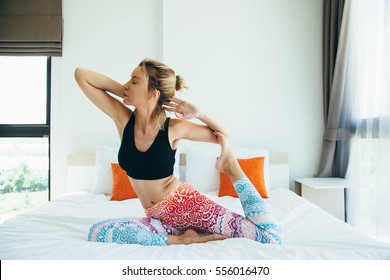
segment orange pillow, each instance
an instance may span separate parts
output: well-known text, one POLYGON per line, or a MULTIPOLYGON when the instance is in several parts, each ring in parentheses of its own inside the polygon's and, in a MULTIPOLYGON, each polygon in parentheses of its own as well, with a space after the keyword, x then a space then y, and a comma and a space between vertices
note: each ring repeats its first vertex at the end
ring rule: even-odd
POLYGON ((110 200, 112 201, 116 200, 118 201, 133 198, 137 198, 137 194, 136 194, 126 173, 119 165, 118 163, 111 163, 112 171, 112 195, 110 200))
MULTIPOLYGON (((243 159, 238 159, 239 164, 246 175, 258 191, 262 198, 268 198, 268 196, 265 184, 264 175, 264 157, 255 157, 257 158, 243 159)), ((230 177, 225 173, 220 172, 220 180, 219 197, 229 195, 227 196, 238 197, 237 193, 232 184, 230 177)))

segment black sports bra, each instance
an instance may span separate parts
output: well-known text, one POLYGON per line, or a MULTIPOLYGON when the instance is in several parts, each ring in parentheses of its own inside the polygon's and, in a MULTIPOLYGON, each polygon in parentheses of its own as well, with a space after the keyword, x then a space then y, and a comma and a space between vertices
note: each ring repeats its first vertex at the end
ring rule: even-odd
POLYGON ((173 174, 176 150, 172 150, 169 142, 168 133, 169 122, 170 118, 168 116, 162 129, 160 129, 154 141, 147 151, 143 152, 139 151, 135 145, 134 134, 135 114, 133 113, 124 130, 121 144, 118 155, 118 162, 122 169, 126 171, 127 175, 134 179, 151 180, 159 179, 167 177, 173 174))

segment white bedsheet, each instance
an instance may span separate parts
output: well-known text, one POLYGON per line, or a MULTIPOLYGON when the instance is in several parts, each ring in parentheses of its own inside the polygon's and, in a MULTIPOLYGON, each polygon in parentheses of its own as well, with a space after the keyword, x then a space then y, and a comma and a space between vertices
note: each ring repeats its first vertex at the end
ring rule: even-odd
MULTIPOLYGON (((133 245, 98 243, 86 241, 88 231, 91 225, 99 220, 129 216, 145 216, 139 201, 135 199, 118 202, 111 202, 103 195, 96 195, 88 193, 74 193, 52 201, 28 213, 20 215, 7 221, 0 225, 0 259, 138 259, 163 259, 167 260, 178 259, 275 259, 279 260, 288 259, 390 259, 390 245, 378 242, 360 233, 352 227, 338 220, 290 191, 283 189, 277 189, 270 192, 270 197, 267 202, 275 218, 279 221, 284 233, 284 244, 280 246, 263 244, 242 238, 217 241, 201 244, 179 245, 160 247, 147 247, 139 245, 133 245)), ((207 194, 210 198, 236 212, 242 214, 241 206, 238 199, 227 197, 220 198, 211 194, 207 194)))

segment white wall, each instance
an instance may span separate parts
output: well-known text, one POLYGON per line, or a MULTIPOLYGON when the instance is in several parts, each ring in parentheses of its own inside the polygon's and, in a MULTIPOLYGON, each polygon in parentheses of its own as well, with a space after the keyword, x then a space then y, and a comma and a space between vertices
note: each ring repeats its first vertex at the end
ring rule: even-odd
POLYGON ((164 33, 163 42, 164 60, 178 72, 186 77, 191 88, 183 97, 200 105, 223 121, 231 131, 233 144, 252 147, 267 147, 272 152, 289 152, 290 178, 313 176, 319 161, 323 130, 322 111, 322 76, 321 63, 322 51, 321 47, 322 33, 322 1, 304 0, 240 0, 204 0, 192 1, 168 0, 164 2, 164 33))
POLYGON ((79 66, 89 68, 103 73, 121 82, 128 81, 131 71, 144 57, 151 57, 162 60, 162 0, 146 0, 142 1, 132 0, 64 0, 63 5, 64 31, 63 43, 63 57, 53 61, 53 79, 61 81, 53 85, 52 130, 51 150, 52 154, 51 175, 51 198, 57 197, 65 192, 65 178, 66 155, 77 153, 94 153, 97 144, 115 146, 119 145, 119 139, 113 122, 100 111, 84 96, 74 80, 74 69, 79 66))
POLYGON ((309 176, 316 170, 319 160, 323 126, 322 119, 321 44, 322 0, 315 0, 239 0, 151 0, 145 1, 113 0, 66 0, 63 7, 64 23, 64 51, 62 59, 53 59, 53 83, 52 126, 52 198, 65 192, 65 171, 66 155, 74 153, 93 153, 97 144, 120 145, 113 122, 92 105, 83 95, 74 81, 73 72, 77 66, 87 67, 104 73, 119 81, 126 81, 131 71, 143 57, 161 59, 186 78, 191 89, 181 96, 194 102, 226 124, 231 132, 233 144, 251 147, 268 147, 271 152, 288 152, 290 157, 290 178, 309 176))

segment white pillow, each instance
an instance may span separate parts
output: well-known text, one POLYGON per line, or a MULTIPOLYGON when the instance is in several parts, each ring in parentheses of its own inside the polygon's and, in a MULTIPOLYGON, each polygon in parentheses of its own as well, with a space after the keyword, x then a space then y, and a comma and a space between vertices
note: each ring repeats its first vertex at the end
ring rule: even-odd
POLYGON ((220 153, 220 146, 216 144, 207 143, 199 142, 185 142, 186 162, 186 172, 185 181, 196 189, 201 192, 211 192, 219 190, 219 173, 215 167, 216 160, 220 153))
MULTIPOLYGON (((188 142, 185 144, 186 158, 186 174, 185 181, 201 192, 214 192, 219 190, 219 173, 215 167, 216 160, 220 153, 220 146, 216 144, 197 142, 188 142)), ((259 157, 264 157, 264 176, 267 193, 270 189, 269 160, 269 151, 266 149, 260 149, 237 147, 232 147, 235 157, 241 159, 259 157)))
POLYGON ((111 163, 118 163, 118 159, 117 159, 119 147, 100 146, 100 145, 96 147, 96 151, 95 170, 96 170, 94 183, 91 189, 91 193, 98 194, 102 194, 111 195, 112 191, 112 178, 111 163))
MULTIPOLYGON (((91 189, 91 193, 98 194, 112 195, 112 176, 111 163, 118 163, 118 154, 119 148, 100 145, 96 147, 96 155, 95 168, 96 172, 95 175, 94 182, 91 189)), ((178 178, 180 178, 180 174, 179 163, 180 153, 178 149, 175 156, 174 175, 178 178)))

